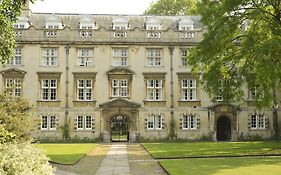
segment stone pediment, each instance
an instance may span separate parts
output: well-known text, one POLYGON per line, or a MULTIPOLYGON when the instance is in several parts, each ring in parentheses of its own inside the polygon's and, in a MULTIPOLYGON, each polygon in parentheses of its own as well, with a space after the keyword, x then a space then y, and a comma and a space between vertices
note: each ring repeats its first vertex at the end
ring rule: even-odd
POLYGON ((19 69, 13 68, 9 68, 11 69, 7 69, 0 72, 3 76, 19 76, 24 77, 24 76, 26 73, 27 72, 19 69))
POLYGON ((129 100, 122 98, 116 98, 114 99, 113 99, 107 102, 103 103, 99 105, 102 108, 137 108, 141 107, 141 105, 137 103, 129 101, 129 100))
POLYGON ((135 73, 133 71, 126 67, 116 67, 114 68, 113 68, 106 72, 108 75, 131 75, 135 73))
POLYGON ((211 106, 208 107, 208 109, 210 109, 215 112, 227 112, 225 113, 229 112, 232 113, 238 111, 239 109, 239 107, 235 105, 232 104, 218 103, 216 104, 215 104, 211 106))

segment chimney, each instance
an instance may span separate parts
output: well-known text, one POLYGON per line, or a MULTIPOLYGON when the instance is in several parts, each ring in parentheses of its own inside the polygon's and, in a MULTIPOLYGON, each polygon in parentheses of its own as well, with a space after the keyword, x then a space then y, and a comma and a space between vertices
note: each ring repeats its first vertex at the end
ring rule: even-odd
POLYGON ((32 13, 30 9, 30 2, 31 1, 27 0, 25 5, 22 7, 21 12, 21 16, 23 16, 30 17, 32 13))

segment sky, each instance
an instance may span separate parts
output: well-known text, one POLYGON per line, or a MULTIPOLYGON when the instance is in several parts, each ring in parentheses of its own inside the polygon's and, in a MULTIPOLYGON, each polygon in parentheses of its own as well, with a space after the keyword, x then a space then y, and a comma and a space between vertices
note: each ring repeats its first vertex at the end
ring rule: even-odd
POLYGON ((93 14, 122 14, 135 15, 142 14, 150 5, 153 0, 46 0, 40 1, 42 0, 37 0, 35 3, 30 5, 31 9, 32 12, 55 13, 70 13, 93 14))

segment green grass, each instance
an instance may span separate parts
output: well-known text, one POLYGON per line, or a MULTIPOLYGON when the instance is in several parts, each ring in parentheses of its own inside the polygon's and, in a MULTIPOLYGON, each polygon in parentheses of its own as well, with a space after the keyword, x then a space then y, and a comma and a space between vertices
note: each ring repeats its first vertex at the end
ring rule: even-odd
POLYGON ((268 158, 262 157, 264 158, 211 158, 189 159, 167 160, 161 160, 160 163, 171 175, 281 175, 281 157, 266 157, 268 158))
POLYGON ((65 164, 72 164, 76 162, 85 156, 85 154, 86 154, 96 146, 96 144, 38 144, 38 146, 45 150, 47 155, 51 160, 53 162, 65 164))
POLYGON ((143 146, 156 158, 163 158, 184 157, 210 156, 233 156, 252 155, 277 154, 281 154, 281 142, 187 142, 183 143, 143 143, 143 146))

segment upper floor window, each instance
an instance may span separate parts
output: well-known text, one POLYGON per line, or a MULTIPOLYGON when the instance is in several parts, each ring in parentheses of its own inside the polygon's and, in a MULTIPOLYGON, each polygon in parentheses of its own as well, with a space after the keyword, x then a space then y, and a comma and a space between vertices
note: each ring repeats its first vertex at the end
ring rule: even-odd
POLYGON ((77 65, 82 66, 93 66, 93 50, 91 49, 78 49, 77 60, 77 65))
POLYGON ((181 66, 187 67, 188 63, 187 62, 187 58, 189 53, 188 49, 182 49, 180 50, 181 58, 181 66))
POLYGON ((88 101, 92 100, 92 87, 93 89, 92 83, 93 85, 92 79, 78 79, 77 82, 77 96, 79 101, 88 101))
POLYGON ((152 101, 161 101, 163 98, 163 80, 155 79, 148 79, 147 81, 146 79, 147 87, 146 85, 147 95, 147 100, 152 101))
POLYGON ((128 80, 126 79, 113 79, 112 82, 112 97, 128 97, 128 80))
POLYGON ((126 66, 128 65, 128 61, 127 59, 128 55, 127 53, 127 49, 113 49, 113 66, 126 66))
POLYGON ((55 48, 46 48, 42 49, 42 66, 57 66, 57 49, 55 48))
POLYGON ((183 79, 185 80, 181 80, 181 100, 186 101, 193 101, 197 99, 196 97, 197 95, 197 89, 196 80, 194 79, 183 79))
POLYGON ((21 96, 22 92, 22 79, 12 78, 6 78, 5 81, 5 90, 9 91, 12 96, 21 96))
POLYGON ((56 130, 58 125, 58 117, 54 115, 42 115, 41 118, 41 130, 56 130))
POLYGON ((47 101, 53 101, 57 100, 57 79, 42 79, 41 84, 41 96, 42 100, 47 101))
POLYGON ((162 66, 162 49, 147 49, 147 66, 162 66))
POLYGON ((223 80, 219 80, 220 87, 219 85, 216 98, 216 101, 220 102, 223 101, 223 80))
POLYGON ((20 48, 15 48, 15 53, 13 58, 9 61, 9 65, 13 66, 17 65, 21 65, 22 63, 22 49, 20 48))
POLYGON ((199 129, 200 124, 200 120, 196 115, 192 114, 182 114, 180 117, 180 126, 182 130, 190 130, 199 129))

